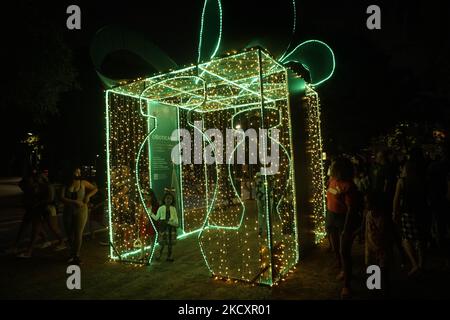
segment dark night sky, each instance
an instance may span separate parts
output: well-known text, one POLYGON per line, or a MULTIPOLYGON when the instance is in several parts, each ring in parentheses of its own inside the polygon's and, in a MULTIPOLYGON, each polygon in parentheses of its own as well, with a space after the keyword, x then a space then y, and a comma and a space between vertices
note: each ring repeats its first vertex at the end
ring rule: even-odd
MULTIPOLYGON (((448 98, 449 68, 448 63, 450 34, 448 1, 423 1, 419 4, 403 1, 342 1, 309 1, 297 0, 297 30, 293 44, 310 39, 322 39, 334 49, 337 65, 334 77, 318 89, 322 99, 325 135, 328 147, 332 149, 339 145, 347 149, 357 148, 365 145, 371 136, 388 129, 400 119, 411 117, 423 118, 422 109, 430 107, 420 102, 416 110, 411 107, 411 102, 423 92, 439 92, 448 98), (382 30, 371 31, 366 28, 366 7, 371 4, 378 4, 382 11, 382 30)), ((93 36, 98 29, 108 24, 120 24, 144 33, 181 66, 195 62, 203 0, 181 1, 63 1, 32 1, 30 5, 45 19, 63 32, 65 42, 73 51, 81 89, 64 95, 60 101, 60 116, 51 120, 43 131, 50 133, 53 157, 76 157, 83 163, 93 162, 96 154, 101 154, 103 149, 103 114, 104 110, 103 87, 96 75, 89 54, 89 49, 93 36), (82 30, 70 31, 65 28, 67 16, 66 9, 69 4, 78 4, 82 12, 82 30)), ((273 40, 274 47, 285 42, 289 35, 291 17, 290 0, 272 1, 273 5, 253 0, 222 0, 224 41, 237 46, 256 37, 267 36, 273 40)), ((3 59, 4 63, 14 56, 14 50, 26 50, 27 34, 23 34, 23 24, 34 23, 23 19, 26 14, 14 7, 5 13, 10 18, 2 21, 2 31, 22 40, 19 46, 2 45, 11 55, 3 59)), ((148 70, 139 59, 130 55, 118 54, 111 56, 105 68, 112 73, 148 70)), ((4 115, 2 129, 13 127, 22 132, 31 130, 26 121, 11 124, 4 115)), ((436 109, 427 113, 431 117, 447 121, 440 104, 436 109)), ((3 135, 2 144, 7 145, 8 139, 3 135)))

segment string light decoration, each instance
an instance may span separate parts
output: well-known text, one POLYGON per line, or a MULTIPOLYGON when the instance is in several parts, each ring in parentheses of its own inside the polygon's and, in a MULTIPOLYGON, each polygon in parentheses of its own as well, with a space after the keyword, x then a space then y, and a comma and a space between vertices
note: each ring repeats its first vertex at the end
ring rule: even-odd
MULTIPOLYGON (((174 190, 180 225, 178 229, 179 239, 191 234, 197 234, 200 251, 209 270, 216 278, 233 279, 271 285, 282 279, 298 262, 299 254, 292 140, 287 70, 262 48, 253 48, 193 66, 137 81, 106 91, 108 194, 110 224, 111 258, 116 259, 151 263, 157 243, 158 235, 145 200, 145 193, 158 189, 159 171, 154 168, 159 150, 155 146, 162 137, 159 130, 174 120, 173 127, 185 129, 193 136, 200 134, 203 164, 171 164, 173 178, 166 187, 174 190), (260 137, 248 135, 244 140, 234 141, 231 157, 235 158, 239 148, 244 147, 246 156, 245 163, 239 164, 230 160, 207 133, 208 128, 217 128, 226 137, 226 129, 231 129, 238 137, 252 128, 258 133, 260 128, 267 128, 266 139, 267 150, 253 150, 248 143, 260 143, 260 137), (271 146, 278 146, 279 156, 276 173, 271 175, 260 174, 266 158, 272 154, 271 146), (206 164, 207 151, 216 158, 223 152, 223 163, 206 164), (250 164, 249 155, 259 160, 250 164), (203 127, 198 127, 195 121, 203 121, 203 127), (171 116, 164 116, 164 112, 169 112, 171 116), (273 134, 276 128, 280 134, 273 134)), ((196 157, 195 145, 191 151, 191 160, 196 157)), ((172 148, 166 148, 162 151, 170 154, 172 148)))
POLYGON ((311 196, 310 200, 314 226, 315 240, 316 244, 321 242, 326 235, 325 226, 326 201, 325 192, 325 175, 323 163, 323 151, 320 114, 320 102, 318 94, 311 85, 306 85, 304 97, 302 99, 307 111, 307 126, 306 130, 307 134, 306 145, 306 151, 309 156, 308 159, 308 166, 310 170, 311 182, 310 192, 311 196))
MULTIPOLYGON (((151 236, 154 231, 154 227, 146 214, 140 200, 136 180, 136 155, 140 147, 140 143, 146 136, 148 129, 146 120, 139 115, 139 101, 107 91, 107 154, 108 176, 108 206, 110 211, 109 220, 110 227, 111 257, 115 259, 120 258, 127 261, 127 253, 136 252, 132 261, 144 261, 148 258, 151 245, 151 236), (110 106, 115 106, 111 110, 110 106)), ((149 193, 149 173, 141 170, 140 174, 143 185, 148 186, 143 192, 149 193)), ((142 157, 141 168, 149 168, 148 157, 142 157)))
MULTIPOLYGON (((154 192, 160 201, 167 190, 173 193, 180 223, 177 232, 178 240, 196 234, 201 253, 208 269, 215 279, 224 279, 228 282, 245 281, 255 284, 276 285, 294 270, 299 258, 296 194, 291 121, 289 98, 301 93, 307 112, 306 144, 308 165, 300 170, 308 171, 311 208, 300 214, 314 216, 315 243, 324 239, 325 193, 319 98, 315 88, 331 78, 335 70, 335 57, 331 47, 319 40, 307 40, 295 46, 291 40, 280 57, 274 58, 263 48, 252 48, 223 54, 223 13, 221 0, 205 0, 201 15, 198 49, 195 65, 179 68, 173 60, 154 44, 127 29, 112 27, 102 28, 94 37, 91 54, 97 74, 108 89, 106 93, 106 144, 110 255, 112 260, 151 264, 160 235, 151 216, 150 193, 154 192), (125 81, 111 79, 101 72, 102 61, 113 51, 125 49, 140 57, 160 73, 151 77, 125 81), (219 137, 209 135, 209 128, 218 129, 225 138, 225 129, 231 129, 239 141, 232 141, 230 153, 222 154, 219 137), (200 148, 194 147, 188 152, 180 146, 185 137, 170 134, 177 128, 200 138, 200 148), (260 174, 273 152, 272 145, 280 152, 275 175, 260 174), (202 163, 182 164, 171 161, 171 154, 178 143, 178 157, 189 155, 191 159, 202 159, 202 163), (253 149, 250 145, 259 143, 261 138, 247 133, 261 128, 269 130, 262 136, 266 141, 265 150, 253 149), (291 70, 285 69, 291 64, 303 67, 309 74, 309 84, 299 75, 292 77, 291 70), (246 163, 236 163, 236 154, 244 150, 246 163), (207 164, 204 160, 212 157, 216 159, 222 157, 224 163, 207 164), (113 41, 118 38, 131 39, 125 43, 113 41), (250 163, 248 155, 260 158, 250 163)), ((296 31, 297 10, 295 0, 291 0, 292 6, 292 40, 296 31)))

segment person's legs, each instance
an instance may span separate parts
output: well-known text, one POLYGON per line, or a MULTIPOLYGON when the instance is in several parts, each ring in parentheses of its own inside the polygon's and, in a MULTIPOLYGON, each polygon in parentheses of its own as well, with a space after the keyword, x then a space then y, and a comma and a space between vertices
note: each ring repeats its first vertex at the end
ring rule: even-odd
POLYGON ((59 227, 58 220, 57 216, 50 216, 48 219, 48 224, 49 228, 54 235, 57 239, 58 240, 58 244, 62 244, 63 243, 63 239, 62 234, 59 227))
POLYGON ((78 210, 77 211, 74 216, 75 220, 75 224, 74 225, 75 229, 74 248, 74 257, 75 257, 79 258, 80 256, 81 247, 83 238, 83 234, 85 226, 87 221, 88 215, 87 207, 85 205, 84 207, 78 210))
POLYGON ((411 243, 408 239, 403 239, 403 245, 406 253, 410 261, 412 267, 409 273, 411 275, 416 272, 419 268, 415 255, 414 249, 411 243))
POLYGON ((71 250, 72 254, 73 253, 74 241, 74 229, 75 231, 74 224, 74 216, 73 211, 69 209, 65 209, 63 213, 63 221, 64 227, 67 237, 67 241, 71 250))
POLYGON ((361 211, 361 222, 359 230, 359 243, 362 244, 365 240, 365 231, 366 219, 366 215, 367 213, 365 209, 361 211))
POLYGON ((327 231, 328 248, 329 253, 330 252, 334 252, 333 244, 332 242, 331 235, 329 231, 327 231))
POLYGON ((340 236, 338 218, 337 214, 333 213, 334 212, 327 211, 326 220, 326 229, 329 235, 329 238, 331 242, 331 246, 334 251, 336 260, 336 265, 341 271, 342 263, 341 265, 340 246, 340 236))
POLYGON ((165 246, 164 244, 161 244, 160 247, 159 257, 157 258, 162 258, 160 257, 164 254, 163 253, 165 246))
POLYGON ((344 288, 348 288, 349 289, 351 288, 352 268, 352 260, 351 253, 352 245, 354 237, 351 235, 343 235, 341 238, 341 256, 343 268, 344 276, 344 288))
POLYGON ((400 264, 402 268, 404 266, 406 262, 406 258, 404 249, 402 245, 401 232, 398 224, 391 220, 392 226, 392 234, 393 244, 399 254, 400 264))
POLYGON ((37 212, 33 214, 32 223, 32 233, 31 240, 28 247, 27 251, 25 255, 27 256, 31 256, 34 247, 36 243, 40 233, 42 229, 42 222, 41 215, 37 212))
POLYGON ((168 254, 167 259, 172 259, 172 245, 170 242, 168 245, 168 254))
POLYGON ((47 209, 47 223, 50 230, 57 239, 58 241, 58 245, 60 246, 62 245, 64 241, 59 226, 56 208, 53 206, 48 206, 47 209))
POLYGON ((31 209, 26 209, 26 211, 23 217, 20 225, 19 230, 17 234, 15 242, 13 246, 13 251, 16 251, 19 245, 22 238, 24 232, 27 227, 31 224, 32 220, 32 213, 31 209))
POLYGON ((359 227, 360 223, 359 219, 357 215, 351 215, 349 219, 346 232, 344 234, 345 217, 340 217, 339 224, 339 229, 341 234, 341 238, 340 251, 343 269, 343 276, 344 284, 341 293, 341 298, 346 299, 351 297, 351 291, 352 269, 352 248, 353 242, 357 234, 355 231, 359 227))
POLYGON ((332 247, 333 247, 335 253, 336 263, 337 268, 340 270, 342 269, 342 265, 340 251, 340 238, 339 233, 337 229, 333 229, 332 231, 331 229, 330 235, 332 243, 332 247))
POLYGON ((157 256, 157 260, 160 260, 161 256, 162 257, 164 250, 166 242, 167 244, 166 235, 166 231, 161 229, 159 237, 162 239, 159 242, 160 247, 159 256, 157 256))
POLYGON ((172 236, 173 228, 169 226, 168 229, 168 253, 167 260, 169 261, 173 261, 172 254, 172 236))
POLYGON ((351 252, 352 244, 354 237, 351 235, 343 235, 341 241, 341 251, 343 270, 343 279, 344 283, 341 292, 341 299, 347 299, 351 298, 351 291, 352 269, 352 261, 351 252))
POLYGON ((423 214, 428 211, 422 208, 419 212, 414 215, 413 226, 413 230, 415 230, 414 235, 414 241, 411 242, 411 245, 416 254, 417 260, 417 265, 419 269, 423 268, 425 260, 425 250, 431 243, 431 227, 430 220, 423 214))
POLYGON ((40 233, 39 231, 38 239, 39 237, 42 241, 43 242, 47 242, 49 239, 47 234, 44 228, 41 228, 40 233))

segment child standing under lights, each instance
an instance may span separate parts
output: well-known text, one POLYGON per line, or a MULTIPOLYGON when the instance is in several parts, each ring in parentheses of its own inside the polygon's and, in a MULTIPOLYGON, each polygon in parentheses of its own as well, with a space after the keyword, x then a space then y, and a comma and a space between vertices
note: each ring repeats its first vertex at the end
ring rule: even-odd
POLYGON ((176 209, 174 205, 174 197, 169 193, 165 193, 163 200, 163 204, 159 208, 155 216, 152 212, 151 216, 153 219, 159 221, 159 245, 161 246, 159 254, 156 258, 156 260, 160 260, 162 256, 164 249, 167 244, 168 247, 168 253, 166 261, 173 262, 174 260, 172 256, 172 247, 176 239, 177 233, 176 229, 178 226, 178 217, 176 209))

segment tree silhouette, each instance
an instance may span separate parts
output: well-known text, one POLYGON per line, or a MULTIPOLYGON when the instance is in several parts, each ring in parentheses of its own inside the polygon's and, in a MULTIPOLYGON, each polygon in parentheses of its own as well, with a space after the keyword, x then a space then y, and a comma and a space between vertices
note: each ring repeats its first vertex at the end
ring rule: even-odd
POLYGON ((18 122, 22 124, 26 123, 41 125, 45 124, 50 116, 58 113, 58 103, 63 93, 78 87, 76 79, 77 74, 73 62, 72 52, 63 40, 63 25, 57 26, 48 19, 45 11, 38 6, 25 2, 18 5, 11 14, 21 22, 14 26, 14 31, 6 26, 3 30, 11 30, 6 32, 4 41, 5 47, 2 60, 6 63, 10 76, 7 80, 6 87, 2 95, 3 105, 9 110, 8 125, 14 125, 18 122))

